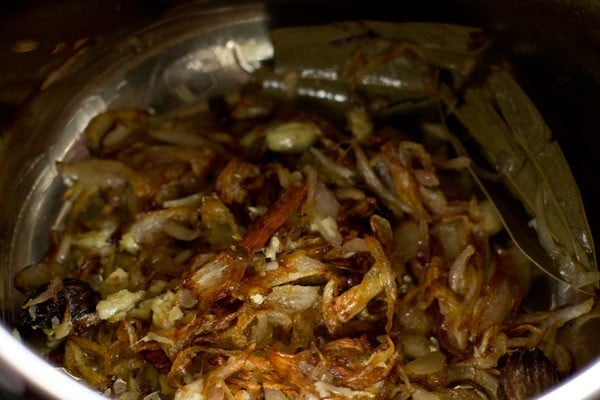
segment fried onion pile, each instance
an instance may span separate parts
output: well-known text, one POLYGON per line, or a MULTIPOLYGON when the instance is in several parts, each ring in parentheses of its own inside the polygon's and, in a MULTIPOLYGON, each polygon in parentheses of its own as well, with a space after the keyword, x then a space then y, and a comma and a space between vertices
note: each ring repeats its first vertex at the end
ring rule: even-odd
POLYGON ((568 321, 590 311, 592 300, 550 311, 527 312, 523 306, 534 274, 528 261, 509 240, 491 202, 482 197, 467 174, 468 158, 454 156, 446 143, 417 126, 406 129, 374 121, 361 106, 348 111, 345 127, 322 117, 249 95, 165 118, 135 109, 109 111, 94 118, 84 132, 90 159, 56 164, 67 186, 62 212, 52 229, 52 246, 42 261, 19 272, 14 283, 28 297, 16 326, 23 337, 43 336, 47 357, 96 389, 116 399, 416 399, 464 399, 527 398, 553 386, 573 369, 568 350, 556 340, 557 330, 568 321))

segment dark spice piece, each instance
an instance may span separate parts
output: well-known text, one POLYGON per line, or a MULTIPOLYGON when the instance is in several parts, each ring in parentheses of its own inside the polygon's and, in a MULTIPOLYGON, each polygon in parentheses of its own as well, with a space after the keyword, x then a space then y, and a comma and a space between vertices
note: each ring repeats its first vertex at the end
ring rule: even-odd
MULTIPOLYGON (((75 333, 81 333, 94 324, 96 303, 100 300, 100 295, 85 282, 76 279, 64 278, 60 288, 48 299, 21 309, 18 317, 17 328, 23 336, 28 337, 39 331, 53 327, 53 318, 56 324, 63 322, 65 318, 70 318, 75 333)), ((51 284, 45 284, 33 291, 24 304, 26 305, 47 291, 51 284)))
POLYGON ((502 368, 497 395, 499 400, 525 400, 541 394, 555 385, 559 382, 559 374, 555 366, 545 355, 541 350, 537 348, 525 349, 514 352, 508 355, 502 368))

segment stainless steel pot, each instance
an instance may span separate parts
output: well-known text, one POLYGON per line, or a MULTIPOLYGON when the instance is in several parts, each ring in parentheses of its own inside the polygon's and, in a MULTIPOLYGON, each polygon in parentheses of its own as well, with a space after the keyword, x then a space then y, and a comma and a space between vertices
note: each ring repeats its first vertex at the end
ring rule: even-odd
MULTIPOLYGON (((518 5, 500 2, 481 5, 476 2, 438 3, 433 1, 417 6, 391 6, 382 1, 360 2, 349 6, 334 0, 325 9, 321 2, 275 1, 266 4, 219 4, 201 2, 180 6, 152 25, 115 43, 94 48, 84 54, 71 69, 33 99, 20 113, 16 123, 0 143, 0 163, 4 172, 0 176, 0 192, 5 193, 0 212, 1 229, 0 234, 0 306, 3 322, 0 328, 0 385, 18 395, 28 387, 48 398, 67 399, 102 398, 66 374, 52 367, 13 337, 8 327, 18 304, 23 300, 12 286, 12 278, 18 269, 40 258, 47 245, 47 232, 58 212, 58 197, 63 188, 54 166, 55 161, 86 156, 79 135, 92 116, 108 108, 125 107, 151 107, 162 113, 201 98, 227 93, 242 85, 260 62, 273 56, 267 29, 274 25, 327 22, 338 19, 363 18, 401 20, 413 19, 482 24, 499 31, 498 43, 513 61, 516 74, 538 103, 564 147, 582 187, 585 200, 594 205, 597 194, 587 186, 598 169, 598 159, 591 156, 600 147, 590 128, 596 117, 593 106, 597 104, 600 78, 600 55, 587 53, 590 47, 597 49, 600 41, 597 22, 600 12, 591 2, 576 9, 573 4, 562 4, 572 21, 584 21, 571 29, 561 28, 549 33, 549 26, 560 19, 560 5, 551 5, 552 10, 544 9, 544 1, 532 1, 518 5), (541 26, 531 28, 518 12, 537 10, 546 14, 536 17, 541 26), (576 162, 580 142, 584 144, 586 163, 576 162), (573 126, 582 137, 574 138, 565 135, 566 129, 573 126), (587 9, 591 14, 570 14, 587 9), (579 42, 582 35, 592 42, 579 42), (549 61, 561 63, 556 65, 543 65, 549 61), (563 115, 550 115, 557 110, 563 115)), ((578 374, 546 395, 543 399, 590 399, 600 397, 600 360, 596 360, 578 374)), ((591 213, 592 230, 598 228, 597 213, 591 213)))

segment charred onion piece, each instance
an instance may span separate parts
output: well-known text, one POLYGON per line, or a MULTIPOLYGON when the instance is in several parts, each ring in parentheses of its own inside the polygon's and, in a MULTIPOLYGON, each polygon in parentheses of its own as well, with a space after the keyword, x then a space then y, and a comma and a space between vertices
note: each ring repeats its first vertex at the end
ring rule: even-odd
POLYGON ((558 383, 559 379, 559 373, 554 365, 538 347, 537 348, 519 350, 508 355, 506 359, 506 363, 501 370, 500 383, 498 390, 498 398, 502 400, 526 400, 542 393, 558 383))
POLYGON ((73 331, 78 332, 85 331, 94 321, 96 305, 101 296, 85 282, 71 278, 61 279, 56 279, 49 284, 41 285, 30 295, 19 313, 17 327, 21 334, 28 336, 40 330, 53 329, 62 323, 66 323, 72 326, 73 331))

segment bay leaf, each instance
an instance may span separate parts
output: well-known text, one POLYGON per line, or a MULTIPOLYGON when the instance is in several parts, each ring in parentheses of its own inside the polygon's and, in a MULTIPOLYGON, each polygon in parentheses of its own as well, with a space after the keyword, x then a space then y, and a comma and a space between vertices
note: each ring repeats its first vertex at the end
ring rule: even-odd
POLYGON ((263 70, 259 79, 264 87, 276 92, 292 92, 297 96, 322 100, 326 102, 347 104, 358 99, 368 102, 384 100, 386 109, 406 111, 428 105, 437 106, 437 73, 440 68, 460 74, 464 68, 466 56, 472 52, 469 48, 470 36, 479 31, 473 28, 447 24, 411 23, 400 24, 366 21, 354 21, 333 24, 307 27, 290 27, 273 30, 270 34, 274 49, 273 67, 263 70))
MULTIPOLYGON (((494 68, 485 83, 480 86, 467 88, 463 102, 455 107, 451 106, 451 113, 456 116, 480 146, 483 154, 496 169, 505 184, 522 203, 530 215, 534 216, 538 223, 542 217, 551 236, 551 246, 548 241, 542 243, 552 259, 552 263, 546 261, 543 269, 578 287, 583 273, 597 271, 593 242, 578 187, 558 143, 552 140, 550 131, 534 105, 508 72, 498 68, 494 68), (567 271, 564 267, 567 261, 565 257, 573 259, 576 269, 567 271), (542 203, 535 199, 544 194, 542 203)), ((505 209, 504 214, 511 213, 505 209)))

